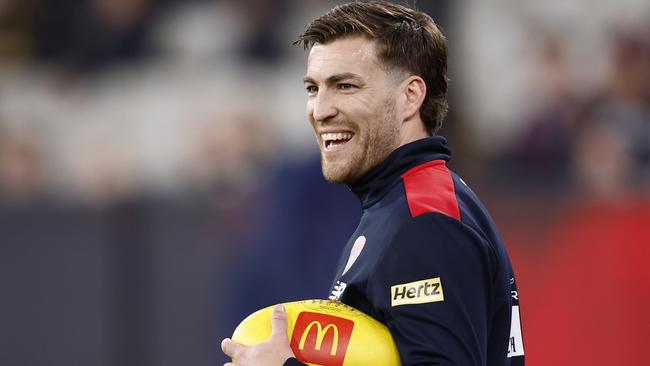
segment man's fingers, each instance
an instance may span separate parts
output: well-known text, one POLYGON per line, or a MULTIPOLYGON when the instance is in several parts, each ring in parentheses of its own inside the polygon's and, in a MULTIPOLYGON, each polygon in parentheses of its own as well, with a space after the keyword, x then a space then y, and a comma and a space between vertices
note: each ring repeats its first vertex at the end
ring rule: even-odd
POLYGON ((287 337, 287 319, 285 310, 284 305, 280 304, 273 307, 272 316, 271 323, 272 321, 272 336, 278 336, 287 337))
POLYGON ((223 352, 230 357, 234 359, 240 352, 244 347, 228 338, 227 338, 222 341, 221 346, 223 352))

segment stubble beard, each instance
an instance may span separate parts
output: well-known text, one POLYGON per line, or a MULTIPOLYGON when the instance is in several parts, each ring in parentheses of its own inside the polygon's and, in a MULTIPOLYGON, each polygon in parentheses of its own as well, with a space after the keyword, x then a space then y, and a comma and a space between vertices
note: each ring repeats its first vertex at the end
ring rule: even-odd
POLYGON ((377 124, 370 127, 365 128, 368 129, 365 141, 359 141, 356 143, 360 144, 344 162, 336 164, 328 163, 321 152, 321 158, 322 172, 325 179, 330 183, 353 184, 370 172, 374 168, 383 162, 389 154, 399 146, 399 125, 396 120, 394 104, 394 100, 390 99, 381 104, 385 106, 376 121, 370 123, 377 124))

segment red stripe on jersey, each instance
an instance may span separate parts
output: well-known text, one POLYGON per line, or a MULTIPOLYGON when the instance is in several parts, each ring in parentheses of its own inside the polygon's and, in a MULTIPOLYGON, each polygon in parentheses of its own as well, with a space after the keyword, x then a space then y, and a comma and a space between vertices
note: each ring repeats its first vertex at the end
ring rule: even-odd
POLYGON ((438 212, 454 218, 460 221, 460 213, 456 197, 454 185, 451 174, 443 160, 435 160, 420 165, 413 168, 402 175, 403 182, 410 211, 412 217, 416 217, 423 214, 431 212, 438 212))

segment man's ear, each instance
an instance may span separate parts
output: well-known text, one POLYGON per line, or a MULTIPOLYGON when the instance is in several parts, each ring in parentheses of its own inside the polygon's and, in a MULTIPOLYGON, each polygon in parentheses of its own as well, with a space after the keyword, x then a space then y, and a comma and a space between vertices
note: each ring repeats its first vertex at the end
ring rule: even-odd
POLYGON ((420 76, 412 75, 403 81, 403 90, 405 97, 404 114, 405 112, 405 120, 409 120, 416 116, 420 109, 426 95, 426 85, 424 81, 420 76))

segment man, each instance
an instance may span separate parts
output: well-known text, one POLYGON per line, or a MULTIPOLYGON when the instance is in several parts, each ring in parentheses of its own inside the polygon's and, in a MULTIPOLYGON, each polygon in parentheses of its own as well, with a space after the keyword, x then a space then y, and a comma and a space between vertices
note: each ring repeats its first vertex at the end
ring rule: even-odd
MULTIPOLYGON (((435 135, 447 112, 447 41, 428 15, 405 7, 381 1, 371 1, 337 6, 311 23, 297 41, 310 50, 304 83, 308 95, 307 114, 321 151, 322 172, 329 182, 347 184, 360 200, 363 208, 361 221, 344 250, 329 298, 356 307, 387 325, 396 343, 403 365, 523 365, 523 346, 519 321, 518 296, 509 259, 490 217, 473 192, 445 166, 450 156, 445 139, 435 135)), ((236 365, 298 365, 288 344, 286 333, 286 316, 279 305, 273 312, 273 333, 267 342, 247 348, 228 339, 222 342, 223 352, 236 359, 236 365)))

